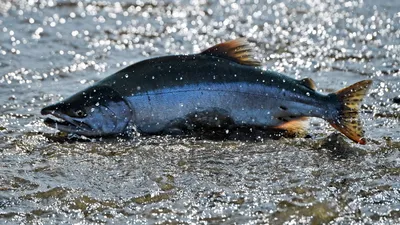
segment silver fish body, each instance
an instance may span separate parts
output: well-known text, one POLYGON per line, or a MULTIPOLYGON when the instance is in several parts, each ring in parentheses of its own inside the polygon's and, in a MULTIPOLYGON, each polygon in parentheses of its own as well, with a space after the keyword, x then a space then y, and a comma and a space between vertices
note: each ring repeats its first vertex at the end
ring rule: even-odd
POLYGON ((132 111, 131 123, 135 125, 140 132, 149 133, 158 133, 184 124, 201 123, 211 126, 221 126, 219 117, 231 121, 231 126, 247 126, 274 127, 291 120, 306 116, 334 118, 338 114, 340 107, 333 95, 323 95, 305 86, 303 82, 275 72, 262 70, 261 68, 237 64, 219 58, 206 56, 174 56, 154 59, 129 67, 97 84, 109 86, 121 94, 129 104, 132 111), (152 68, 145 70, 141 73, 141 68, 152 68))
MULTIPOLYGON (((86 89, 61 102, 42 109, 42 115, 50 114, 62 120, 45 119, 46 124, 64 131, 91 136, 99 136, 121 134, 134 125, 139 132, 151 134, 173 132, 200 128, 225 128, 229 129, 234 127, 253 126, 265 128, 287 128, 290 122, 303 120, 304 117, 317 117, 325 119, 340 130, 342 125, 340 120, 349 118, 342 115, 350 115, 352 104, 345 105, 340 98, 346 99, 353 94, 343 93, 322 94, 314 90, 312 86, 304 80, 297 80, 276 72, 265 70, 248 62, 236 61, 224 56, 229 53, 212 50, 204 54, 169 56, 155 58, 142 61, 132 65, 100 81, 93 86, 86 89), (344 109, 349 111, 349 114, 343 114, 344 109)), ((356 86, 352 87, 359 98, 353 101, 357 104, 365 93, 364 88, 370 85, 369 81, 361 87, 356 86)), ((234 49, 234 54, 244 52, 239 50, 247 46, 239 41, 234 49)), ((353 139, 361 143, 361 135, 357 134, 353 139)))

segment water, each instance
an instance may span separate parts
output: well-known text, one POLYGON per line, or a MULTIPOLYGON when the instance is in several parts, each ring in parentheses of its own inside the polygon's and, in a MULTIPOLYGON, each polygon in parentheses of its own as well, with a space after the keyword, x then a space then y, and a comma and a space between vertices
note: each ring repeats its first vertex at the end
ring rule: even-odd
POLYGON ((262 1, 234 0, 208 1, 97 1, 18 1, 0 2, 0 223, 68 224, 73 223, 208 223, 212 224, 253 223, 274 223, 389 224, 400 223, 400 150, 399 105, 392 100, 400 95, 400 2, 395 0, 381 1, 314 1, 302 0, 262 1), (364 146, 356 145, 339 135, 322 120, 311 119, 310 139, 253 140, 249 138, 226 140, 162 137, 142 137, 87 140, 71 139, 44 126, 39 112, 42 107, 58 101, 135 62, 155 56, 198 52, 216 43, 242 36, 248 38, 267 67, 298 78, 310 77, 315 80, 320 91, 331 92, 363 79, 371 79, 375 82, 369 96, 364 101, 362 117, 369 143, 364 146))

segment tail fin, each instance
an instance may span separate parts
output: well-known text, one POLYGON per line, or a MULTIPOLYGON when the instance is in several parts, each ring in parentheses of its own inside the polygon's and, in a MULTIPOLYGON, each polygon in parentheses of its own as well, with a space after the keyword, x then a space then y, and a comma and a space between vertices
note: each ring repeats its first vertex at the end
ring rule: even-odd
POLYGON ((356 83, 348 87, 342 89, 336 92, 338 98, 340 103, 342 104, 342 108, 339 117, 334 120, 329 121, 332 126, 339 131, 352 140, 360 144, 366 144, 366 141, 363 136, 364 132, 360 121, 358 112, 360 103, 368 90, 372 83, 372 80, 365 80, 356 83))

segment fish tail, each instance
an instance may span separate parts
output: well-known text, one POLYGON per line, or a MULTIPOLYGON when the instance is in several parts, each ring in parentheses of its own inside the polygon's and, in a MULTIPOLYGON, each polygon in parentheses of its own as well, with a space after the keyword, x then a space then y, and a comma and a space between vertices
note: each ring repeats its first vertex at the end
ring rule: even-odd
POLYGON ((372 83, 372 80, 363 80, 340 90, 335 93, 341 105, 341 108, 338 117, 332 120, 327 121, 336 129, 355 142, 362 144, 366 144, 365 138, 363 137, 364 133, 359 116, 359 108, 362 101, 372 83))

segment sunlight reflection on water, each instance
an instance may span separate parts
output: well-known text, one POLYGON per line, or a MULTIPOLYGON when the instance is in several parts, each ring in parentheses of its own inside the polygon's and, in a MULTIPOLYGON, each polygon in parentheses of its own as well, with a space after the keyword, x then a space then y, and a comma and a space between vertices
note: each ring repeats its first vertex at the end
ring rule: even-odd
POLYGON ((400 26, 400 1, 318 1, 300 0, 236 1, 232 0, 210 1, 138 1, 134 2, 98 1, 20 1, 0 3, 0 145, 1 149, 0 184, 0 221, 11 223, 30 222, 44 223, 109 222, 122 223, 129 222, 246 223, 264 222, 275 223, 348 223, 352 222, 389 224, 399 222, 399 170, 400 128, 398 124, 400 105, 393 100, 400 94, 400 26), (364 103, 362 116, 370 145, 361 147, 351 144, 339 136, 329 134, 333 132, 324 122, 313 119, 311 129, 312 139, 295 139, 267 140, 263 142, 178 139, 167 137, 139 137, 127 140, 69 140, 44 125, 39 112, 42 107, 58 101, 131 64, 150 57, 172 54, 187 54, 200 51, 217 43, 242 36, 248 38, 267 67, 298 78, 310 77, 315 80, 320 91, 332 92, 362 79, 374 79, 374 85, 364 103))

